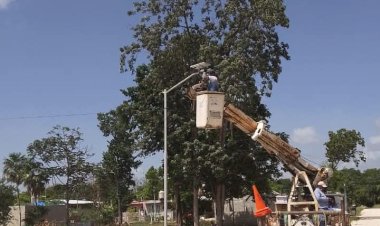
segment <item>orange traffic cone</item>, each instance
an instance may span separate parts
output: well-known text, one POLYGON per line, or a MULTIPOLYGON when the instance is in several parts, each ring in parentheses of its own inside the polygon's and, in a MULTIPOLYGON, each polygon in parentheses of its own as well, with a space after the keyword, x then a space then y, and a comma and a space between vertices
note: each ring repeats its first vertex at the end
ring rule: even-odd
POLYGON ((270 208, 266 206, 264 202, 255 185, 253 185, 252 188, 254 195, 256 207, 256 211, 254 213, 255 216, 258 217, 263 217, 271 213, 272 212, 270 208))

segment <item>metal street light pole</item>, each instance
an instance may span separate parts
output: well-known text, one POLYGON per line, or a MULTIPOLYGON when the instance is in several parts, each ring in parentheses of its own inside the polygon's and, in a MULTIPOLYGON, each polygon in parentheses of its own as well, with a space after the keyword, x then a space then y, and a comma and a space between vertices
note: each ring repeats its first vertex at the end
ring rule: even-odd
POLYGON ((167 226, 167 92, 165 88, 164 90, 164 132, 164 226, 167 226))
POLYGON ((167 93, 168 93, 195 75, 199 74, 199 72, 195 72, 197 73, 193 73, 172 87, 168 90, 166 89, 165 88, 163 92, 164 96, 164 226, 167 226, 167 160, 168 156, 167 149, 167 93))

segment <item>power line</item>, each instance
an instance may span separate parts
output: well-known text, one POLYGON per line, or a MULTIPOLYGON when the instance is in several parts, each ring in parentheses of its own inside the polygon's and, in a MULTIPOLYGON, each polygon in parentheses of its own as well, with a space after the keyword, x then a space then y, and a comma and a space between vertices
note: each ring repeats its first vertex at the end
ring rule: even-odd
POLYGON ((306 157, 304 156, 306 155, 300 155, 301 157, 305 159, 305 160, 310 162, 311 163, 315 163, 313 164, 321 166, 322 164, 323 163, 318 163, 306 157))
POLYGON ((75 113, 73 114, 59 114, 45 115, 29 116, 25 116, 7 117, 6 117, 1 118, 0 116, 0 121, 13 120, 33 119, 53 118, 68 117, 83 116, 94 115, 98 113, 75 113))

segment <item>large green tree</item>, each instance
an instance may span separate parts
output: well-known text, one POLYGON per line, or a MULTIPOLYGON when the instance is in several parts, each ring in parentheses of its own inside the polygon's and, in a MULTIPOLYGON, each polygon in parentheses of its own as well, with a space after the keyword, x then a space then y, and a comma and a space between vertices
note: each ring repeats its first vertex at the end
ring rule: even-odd
POLYGON ((19 186, 23 183, 26 172, 27 158, 26 156, 20 153, 10 153, 8 159, 7 157, 4 161, 4 167, 3 172, 5 177, 8 182, 14 183, 16 188, 17 200, 19 211, 19 222, 20 226, 22 224, 20 200, 20 191, 19 186))
POLYGON ((160 190, 163 190, 163 171, 162 167, 157 168, 157 169, 152 166, 148 170, 145 175, 144 181, 142 185, 137 186, 136 197, 138 200, 143 199, 145 200, 150 199, 158 199, 158 194, 160 190))
POLYGON ((74 129, 57 125, 48 133, 48 137, 37 140, 30 144, 27 149, 28 153, 35 161, 40 163, 43 169, 48 173, 50 177, 53 177, 59 181, 64 185, 64 197, 66 201, 66 225, 69 225, 70 220, 69 217, 69 201, 80 185, 86 182, 93 169, 93 164, 87 160, 93 155, 89 153, 86 147, 81 147, 82 138, 82 134, 78 129, 74 129))
POLYGON ((122 225, 122 212, 125 211, 132 198, 132 194, 131 190, 135 183, 133 179, 133 170, 137 168, 141 163, 137 158, 134 142, 135 141, 133 132, 134 128, 132 119, 133 115, 129 113, 129 108, 127 106, 121 106, 116 109, 104 114, 98 114, 99 126, 100 129, 106 137, 110 137, 111 139, 108 144, 108 150, 103 153, 103 159, 100 167, 104 170, 98 179, 104 179, 110 181, 115 190, 118 206, 118 214, 119 224, 122 225))
POLYGON ((324 144, 326 147, 326 154, 327 160, 331 165, 331 167, 335 170, 337 169, 340 162, 348 162, 353 161, 357 167, 361 161, 365 162, 366 158, 363 150, 358 149, 358 147, 365 147, 365 142, 360 133, 355 130, 348 130, 343 128, 336 131, 337 132, 330 131, 328 132, 329 140, 324 144))
POLYGON ((14 199, 13 190, 12 186, 6 185, 4 180, 0 180, 0 201, 1 199, 0 206, 0 225, 7 225, 7 223, 11 218, 10 213, 11 209, 10 207, 11 205, 12 207, 14 199))
MULTIPOLYGON (((184 73, 189 70, 190 65, 203 61, 213 64, 218 71, 221 90, 225 92, 227 100, 257 120, 266 119, 270 116, 268 109, 261 102, 262 96, 270 96, 274 81, 278 81, 282 59, 288 59, 287 44, 280 41, 276 31, 277 27, 288 27, 288 20, 285 14, 285 6, 281 0, 268 1, 264 0, 249 1, 195 0, 180 1, 158 0, 143 0, 134 3, 134 7, 129 14, 140 18, 140 22, 134 26, 133 31, 135 39, 121 49, 121 71, 137 69, 135 80, 137 86, 128 88, 124 92, 135 121, 138 140, 143 153, 147 154, 162 150, 163 133, 162 96, 158 95, 164 90, 172 87, 184 78, 184 73), (149 65, 136 68, 137 53, 142 52, 148 55, 149 65)), ((209 185, 217 205, 217 224, 222 225, 223 208, 225 193, 235 195, 248 190, 246 185, 257 181, 264 187, 268 187, 267 180, 276 174, 277 161, 267 156, 258 145, 250 141, 246 135, 235 129, 227 127, 225 132, 195 130, 194 118, 196 114, 190 110, 190 101, 184 97, 184 89, 178 88, 168 94, 168 141, 170 177, 174 182, 174 194, 185 181, 193 181, 192 189, 195 197, 198 186, 204 181, 209 185)), ((197 214, 194 213, 194 224, 198 224, 197 214)), ((189 86, 194 79, 184 85, 189 86)))

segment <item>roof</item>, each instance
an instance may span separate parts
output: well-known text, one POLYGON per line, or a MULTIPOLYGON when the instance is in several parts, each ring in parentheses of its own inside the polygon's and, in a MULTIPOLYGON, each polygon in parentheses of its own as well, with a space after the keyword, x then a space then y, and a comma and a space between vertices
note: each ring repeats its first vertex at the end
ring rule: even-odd
MULTIPOLYGON (((69 200, 69 204, 76 205, 83 205, 90 204, 94 204, 94 202, 93 201, 83 200, 69 200)), ((63 203, 66 203, 66 200, 62 199, 61 200, 57 200, 63 203)))

